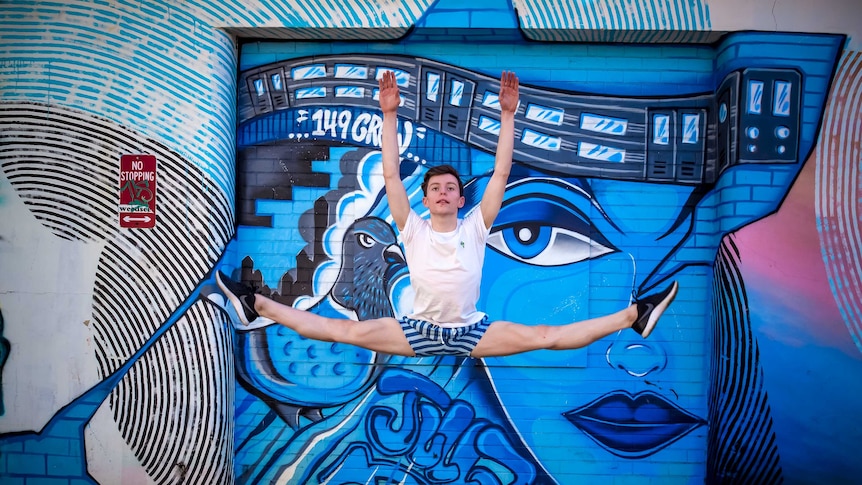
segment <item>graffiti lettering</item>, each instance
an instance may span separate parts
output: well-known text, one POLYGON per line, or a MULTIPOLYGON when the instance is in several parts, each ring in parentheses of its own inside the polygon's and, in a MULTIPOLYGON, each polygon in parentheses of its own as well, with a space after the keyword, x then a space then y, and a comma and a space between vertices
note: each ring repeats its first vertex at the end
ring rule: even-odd
POLYGON ((380 142, 380 129, 382 125, 382 119, 378 116, 374 116, 368 113, 362 113, 357 118, 356 123, 354 123, 351 133, 353 140, 360 141, 364 143, 379 146, 380 142))
POLYGON ((317 110, 312 116, 312 120, 316 122, 316 127, 311 134, 315 136, 328 136, 336 138, 346 139, 345 131, 350 122, 352 115, 351 111, 342 111, 339 113, 335 110, 330 110, 317 110), (343 128, 340 133, 336 132, 339 127, 343 128))
POLYGON ((485 473, 489 466, 498 471, 505 470, 505 474, 513 479, 510 483, 522 484, 535 483, 536 469, 529 460, 520 454, 501 427, 477 416, 471 403, 458 399, 451 399, 443 389, 425 376, 401 369, 390 369, 382 375, 378 382, 378 390, 382 395, 404 393, 401 410, 386 406, 373 406, 366 415, 365 432, 369 442, 363 455, 383 463, 387 461, 398 469, 399 475, 410 476, 418 483, 438 484, 453 483, 470 476, 480 483, 501 484, 497 476, 485 473), (401 462, 406 459, 410 466, 401 462))
POLYGON ((406 121, 402 125, 402 130, 398 137, 399 139, 399 152, 403 154, 412 141, 413 135, 413 123, 406 121))
MULTIPOLYGON (((360 112, 354 116, 354 111, 347 109, 342 110, 326 109, 318 109, 311 115, 311 119, 314 123, 310 132, 311 136, 332 138, 363 145, 381 147, 381 140, 382 117, 376 113, 360 112)), ((414 138, 414 128, 411 120, 401 121, 398 139, 400 153, 404 153, 414 138)))

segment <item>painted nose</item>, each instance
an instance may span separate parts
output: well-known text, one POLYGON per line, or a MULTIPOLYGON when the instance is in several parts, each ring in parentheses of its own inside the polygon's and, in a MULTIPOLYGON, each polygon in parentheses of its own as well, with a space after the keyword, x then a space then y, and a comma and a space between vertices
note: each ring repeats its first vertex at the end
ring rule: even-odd
POLYGON ((627 332, 622 333, 631 333, 632 336, 621 337, 616 341, 610 344, 606 352, 606 360, 611 367, 621 370, 634 377, 643 378, 652 373, 660 372, 666 368, 668 360, 665 350, 659 345, 645 341, 634 332, 627 332))

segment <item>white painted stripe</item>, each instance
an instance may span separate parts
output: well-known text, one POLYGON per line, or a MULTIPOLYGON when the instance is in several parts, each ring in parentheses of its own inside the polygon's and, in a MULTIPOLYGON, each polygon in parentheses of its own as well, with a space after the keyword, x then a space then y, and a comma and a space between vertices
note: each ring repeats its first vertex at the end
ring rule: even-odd
POLYGON ((668 31, 668 36, 672 36, 676 32, 699 31, 709 30, 711 26, 708 5, 701 0, 652 0, 640 2, 623 2, 612 0, 537 0, 526 3, 526 8, 518 9, 521 25, 528 30, 535 29, 535 33, 544 37, 552 37, 560 34, 560 30, 573 32, 570 36, 584 40, 590 35, 582 33, 589 30, 606 31, 598 34, 592 34, 592 40, 620 40, 620 34, 626 31, 668 31))

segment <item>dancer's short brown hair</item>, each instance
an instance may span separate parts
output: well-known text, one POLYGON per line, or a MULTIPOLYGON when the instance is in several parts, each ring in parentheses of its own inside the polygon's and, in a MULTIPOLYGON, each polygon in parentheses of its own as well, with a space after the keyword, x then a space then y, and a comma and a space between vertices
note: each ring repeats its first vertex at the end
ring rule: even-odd
POLYGON ((457 170, 453 166, 446 164, 431 167, 425 174, 421 187, 424 195, 427 196, 427 188, 430 178, 434 176, 446 174, 450 174, 454 176, 458 182, 459 190, 459 196, 463 196, 464 186, 459 174, 457 170))

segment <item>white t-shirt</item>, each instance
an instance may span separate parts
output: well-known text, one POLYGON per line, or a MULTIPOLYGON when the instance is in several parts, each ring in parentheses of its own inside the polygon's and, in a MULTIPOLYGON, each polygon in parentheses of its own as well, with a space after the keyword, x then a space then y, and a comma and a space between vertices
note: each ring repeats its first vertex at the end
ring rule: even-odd
POLYGON ((413 313, 408 317, 427 321, 446 327, 459 327, 476 323, 486 316, 475 308, 479 297, 485 246, 489 233, 484 223, 481 211, 478 207, 460 221, 455 231, 444 233, 434 231, 429 220, 421 218, 411 209, 400 237, 404 244, 411 284, 415 292, 413 313))

